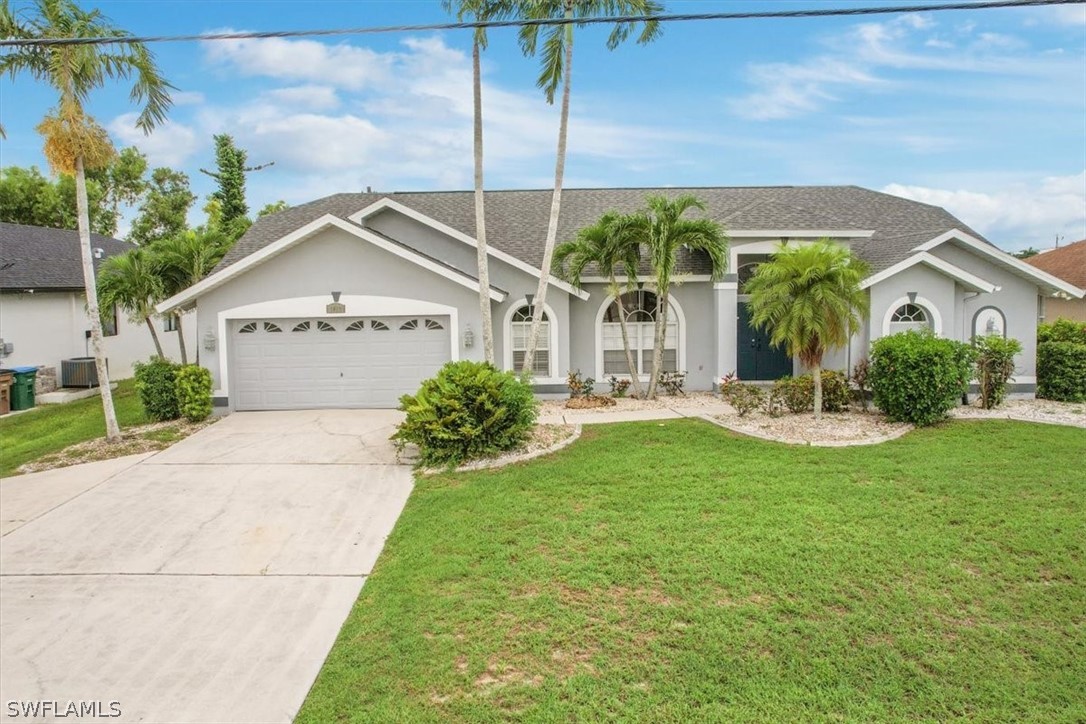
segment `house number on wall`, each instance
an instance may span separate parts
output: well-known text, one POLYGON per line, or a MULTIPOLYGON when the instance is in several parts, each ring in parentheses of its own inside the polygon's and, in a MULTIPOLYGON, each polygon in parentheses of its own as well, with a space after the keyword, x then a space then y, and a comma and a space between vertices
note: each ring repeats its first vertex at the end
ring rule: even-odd
POLYGON ((331 314, 342 314, 346 312, 345 304, 337 302, 333 302, 326 305, 326 313, 331 314))

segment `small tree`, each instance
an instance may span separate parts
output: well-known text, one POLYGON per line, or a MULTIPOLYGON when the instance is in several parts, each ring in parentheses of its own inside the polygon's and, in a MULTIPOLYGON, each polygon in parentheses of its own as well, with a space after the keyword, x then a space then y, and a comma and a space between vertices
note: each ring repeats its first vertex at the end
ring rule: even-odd
POLYGON ((164 286, 160 277, 155 273, 146 250, 138 248, 110 257, 101 266, 98 273, 98 284, 99 306, 104 308, 119 307, 126 312, 130 320, 135 323, 145 323, 152 337, 158 358, 165 357, 153 320, 154 306, 164 298, 164 286))
POLYGON ((693 196, 683 195, 672 200, 662 196, 649 196, 646 200, 646 209, 630 217, 624 222, 629 228, 628 234, 638 244, 646 248, 656 285, 657 305, 655 322, 652 372, 646 397, 654 399, 663 367, 663 354, 666 341, 667 320, 670 304, 670 288, 673 281, 679 248, 703 252, 709 258, 712 279, 719 279, 726 272, 728 241, 724 228, 710 219, 690 219, 682 217, 691 209, 705 210, 704 204, 693 196))
MULTIPOLYGON (((220 233, 197 230, 185 232, 158 242, 151 247, 153 269, 162 282, 166 296, 176 295, 207 276, 221 260, 231 243, 220 233)), ((182 365, 187 364, 187 352, 185 346, 180 312, 176 312, 178 338, 182 365)))
POLYGON ((216 151, 216 171, 200 170, 217 182, 218 188, 211 194, 211 198, 219 203, 219 230, 233 241, 240 237, 252 223, 248 217, 248 207, 245 188, 246 182, 246 174, 264 169, 274 165, 274 161, 256 166, 246 166, 247 154, 245 150, 237 147, 232 136, 225 134, 213 135, 216 151))
POLYGON ((642 397, 642 392, 636 362, 630 346, 626 316, 623 299, 623 292, 636 286, 639 261, 639 247, 628 217, 622 216, 615 212, 608 212, 594 224, 580 230, 574 240, 565 242, 555 249, 554 273, 580 289, 582 275, 589 266, 594 265, 608 277, 610 290, 620 308, 619 321, 624 351, 630 375, 634 397, 642 397), (620 286, 617 280, 616 267, 621 267, 626 277, 625 285, 620 286))
POLYGON ((1006 387, 1015 370, 1014 357, 1023 350, 1019 341, 1015 339, 1006 339, 997 335, 975 337, 973 343, 976 353, 975 364, 981 402, 983 409, 991 409, 1001 404, 1006 396, 1006 387))
POLYGON ((153 172, 137 216, 134 220, 128 240, 143 246, 178 235, 188 228, 187 215, 196 198, 190 189, 188 175, 168 168, 156 168, 153 172))
POLYGON ((783 346, 790 355, 798 357, 811 372, 814 380, 814 412, 816 420, 822 417, 822 386, 821 363, 826 350, 844 346, 861 325, 868 313, 870 299, 860 286, 868 268, 846 248, 826 238, 810 244, 800 245, 782 244, 771 260, 759 265, 753 277, 746 283, 745 290, 750 296, 753 324, 769 330, 772 344, 783 346))

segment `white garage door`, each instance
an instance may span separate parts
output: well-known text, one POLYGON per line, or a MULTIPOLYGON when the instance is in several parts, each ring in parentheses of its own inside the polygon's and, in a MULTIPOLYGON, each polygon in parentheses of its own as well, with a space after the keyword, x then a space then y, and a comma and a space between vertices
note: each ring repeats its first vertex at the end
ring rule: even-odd
POLYGON ((400 395, 416 392, 421 381, 434 375, 450 358, 450 325, 448 316, 406 317, 240 320, 233 323, 231 337, 235 406, 239 410, 309 409, 316 408, 396 408, 400 395))

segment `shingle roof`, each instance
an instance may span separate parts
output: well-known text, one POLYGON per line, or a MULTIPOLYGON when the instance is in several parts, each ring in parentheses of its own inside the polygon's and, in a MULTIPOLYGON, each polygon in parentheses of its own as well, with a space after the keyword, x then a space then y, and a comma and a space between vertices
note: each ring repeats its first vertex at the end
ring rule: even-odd
POLYGON ((1026 258, 1025 262, 1055 276, 1080 288, 1086 288, 1086 239, 1026 258))
MULTIPOLYGON (((641 207, 647 194, 693 194, 707 205, 706 215, 733 230, 774 229, 867 230, 876 232, 870 239, 854 242, 853 247, 877 272, 907 257, 915 246, 955 227, 978 238, 984 238, 941 208, 854 186, 736 187, 603 189, 568 189, 563 191, 558 242, 572 238, 577 230, 594 222, 606 211, 631 212, 641 207)), ((259 219, 217 267, 222 269, 325 214, 344 218, 386 197, 473 237, 476 232, 472 191, 443 192, 361 193, 337 194, 259 219)), ((552 193, 548 190, 487 191, 486 197, 488 243, 538 268, 541 264, 552 193)), ((678 272, 708 273, 708 260, 701 254, 685 254, 679 259, 678 272)))
MULTIPOLYGON (((0 289, 7 291, 62 289, 82 289, 84 284, 78 232, 72 230, 56 229, 7 223, 0 223, 0 289)), ((133 249, 135 245, 97 234, 91 234, 92 247, 104 249, 102 259, 133 249)))

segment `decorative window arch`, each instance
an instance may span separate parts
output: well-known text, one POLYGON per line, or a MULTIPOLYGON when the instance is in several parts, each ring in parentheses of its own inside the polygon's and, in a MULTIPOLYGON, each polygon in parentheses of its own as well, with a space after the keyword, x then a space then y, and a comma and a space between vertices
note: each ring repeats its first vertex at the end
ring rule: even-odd
POLYGON ((327 322, 322 320, 317 320, 317 330, 321 332, 334 332, 336 331, 335 327, 331 324, 327 322))
POLYGON ((410 319, 401 324, 399 328, 402 331, 406 331, 415 330, 419 328, 419 319, 410 319))
POLYGON ((363 331, 364 329, 364 320, 355 320, 348 325, 345 329, 346 332, 363 331))
POLYGON ((263 327, 265 332, 274 333, 281 333, 282 331, 281 327, 274 323, 265 321, 263 327))
MULTIPOLYGON (((629 376, 629 369, 624 351, 619 315, 625 314, 630 344, 638 369, 638 374, 643 377, 651 374, 656 315, 658 310, 657 294, 649 290, 636 290, 623 293, 620 298, 611 295, 604 301, 598 313, 596 326, 597 378, 602 379, 612 376, 629 376)), ((664 371, 680 371, 685 361, 685 315, 673 295, 670 301, 666 327, 663 366, 664 371)))
POLYGON ((244 334, 255 333, 257 330, 257 322, 248 322, 239 328, 239 333, 244 334))
POLYGON ((942 332, 942 320, 937 307, 928 299, 914 295, 898 298, 889 306, 883 320, 882 331, 883 336, 894 334, 905 331, 927 329, 939 336, 942 332))
MULTIPOLYGON (((506 314, 504 322, 505 338, 505 368, 519 373, 522 368, 530 332, 533 311, 524 298, 512 304, 506 314)), ((555 379, 556 358, 558 346, 558 332, 557 317, 550 305, 544 303, 544 312, 540 330, 539 341, 533 362, 533 376, 538 379, 555 379)))
POLYGON ((305 332, 311 330, 311 322, 307 320, 298 323, 293 327, 292 332, 305 332))
POLYGON ((972 336, 988 336, 993 335, 1006 337, 1006 318, 1002 311, 996 307, 992 306, 985 306, 977 311, 973 318, 972 331, 972 336))

